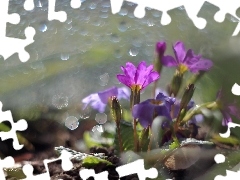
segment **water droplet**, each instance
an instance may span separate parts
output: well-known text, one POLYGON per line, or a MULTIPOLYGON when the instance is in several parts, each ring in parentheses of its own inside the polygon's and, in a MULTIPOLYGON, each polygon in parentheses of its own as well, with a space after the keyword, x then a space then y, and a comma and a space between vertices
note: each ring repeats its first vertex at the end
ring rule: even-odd
POLYGON ((119 31, 124 32, 128 29, 127 24, 126 26, 126 22, 123 21, 119 24, 118 29, 119 31))
POLYGON ((97 4, 93 3, 91 3, 89 7, 91 9, 95 9, 97 6, 97 4))
POLYGON ((101 25, 101 21, 98 19, 94 21, 93 20, 92 25, 96 26, 100 26, 101 25))
POLYGON ((57 109, 61 109, 68 106, 68 97, 66 96, 64 96, 60 94, 55 94, 57 95, 54 95, 52 99, 52 103, 57 109))
POLYGON ((99 123, 100 124, 105 124, 107 121, 107 115, 104 113, 97 113, 95 117, 95 121, 99 123))
POLYGON ((136 56, 138 54, 138 50, 135 48, 131 48, 129 51, 129 55, 132 56, 136 56))
POLYGON ((103 2, 102 5, 102 7, 109 8, 111 6, 110 2, 103 2))
POLYGON ((90 117, 91 111, 89 107, 87 107, 81 112, 80 117, 82 119, 88 119, 90 117))
POLYGON ((92 129, 93 132, 97 131, 96 130, 101 133, 103 132, 103 128, 102 125, 95 125, 92 129))
POLYGON ((128 14, 128 10, 124 8, 122 8, 119 13, 119 15, 120 15, 124 16, 128 14))
POLYGON ((142 41, 140 39, 136 38, 133 40, 132 41, 132 45, 136 47, 141 47, 142 45, 142 41))
POLYGON ((107 73, 105 73, 99 77, 100 81, 99 84, 102 86, 106 86, 108 84, 109 78, 109 74, 107 73))
POLYGON ((130 18, 135 18, 134 14, 132 12, 128 13, 127 17, 128 16, 130 18))
POLYGON ((178 7, 179 10, 185 10, 184 6, 179 6, 181 7, 178 7))
POLYGON ((104 19, 108 18, 108 13, 102 13, 100 16, 100 18, 104 18, 104 19))
POLYGON ((38 0, 36 6, 37 7, 42 7, 42 4, 40 0, 38 0))
POLYGON ((109 10, 109 8, 105 8, 105 7, 101 9, 101 12, 103 12, 107 13, 109 10))
POLYGON ((120 37, 118 35, 114 34, 112 34, 110 40, 115 43, 116 43, 120 41, 120 37))
POLYGON ((42 32, 44 32, 48 29, 47 28, 46 24, 40 24, 39 30, 42 32))
POLYGON ((71 130, 74 130, 78 127, 79 123, 77 118, 73 116, 69 116, 66 120, 65 122, 65 126, 71 130))
POLYGON ((68 30, 72 29, 72 24, 70 23, 65 23, 64 27, 68 30))
POLYGON ((64 60, 68 60, 70 56, 68 55, 70 54, 65 53, 61 53, 61 59, 64 60))
POLYGON ((159 17, 160 17, 162 13, 156 10, 153 10, 152 13, 153 16, 158 18, 159 17))
POLYGON ((155 25, 155 22, 154 24, 153 19, 148 19, 147 22, 148 26, 150 26, 150 27, 155 25))
POLYGON ((118 48, 117 50, 115 50, 114 56, 117 58, 121 58, 122 56, 121 52, 118 48))
POLYGON ((80 29, 80 34, 84 36, 86 36, 88 33, 88 31, 84 29, 82 29, 81 31, 80 29))
POLYGON ((233 16, 231 16, 230 19, 232 22, 239 22, 239 19, 233 16))

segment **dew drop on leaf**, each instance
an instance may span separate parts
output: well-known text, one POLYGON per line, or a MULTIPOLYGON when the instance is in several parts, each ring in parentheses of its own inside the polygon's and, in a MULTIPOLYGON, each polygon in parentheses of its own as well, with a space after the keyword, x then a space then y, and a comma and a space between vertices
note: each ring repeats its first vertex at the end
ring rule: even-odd
POLYGON ((68 116, 65 122, 65 126, 71 130, 74 130, 78 127, 79 123, 77 118, 73 116, 69 116, 69 118, 68 116))

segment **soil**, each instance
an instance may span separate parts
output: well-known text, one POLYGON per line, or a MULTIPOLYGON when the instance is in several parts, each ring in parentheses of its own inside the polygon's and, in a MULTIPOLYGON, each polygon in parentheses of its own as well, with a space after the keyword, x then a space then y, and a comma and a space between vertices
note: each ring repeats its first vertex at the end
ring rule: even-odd
MULTIPOLYGON (((23 165, 25 163, 30 163, 34 168, 34 173, 35 175, 44 173, 46 170, 44 166, 43 161, 45 159, 57 158, 58 156, 54 150, 54 147, 58 146, 62 146, 78 151, 75 144, 78 139, 81 139, 85 130, 90 130, 96 124, 95 120, 90 120, 81 122, 78 128, 74 131, 68 130, 60 124, 54 121, 46 120, 42 124, 43 120, 39 121, 29 122, 29 126, 27 130, 22 134, 30 141, 31 145, 25 145, 23 149, 19 151, 15 151, 12 147, 12 141, 8 140, 0 143, 0 155, 9 156, 13 156, 16 163, 23 165), (38 128, 41 127, 41 130, 38 128)), ((171 171, 167 170, 165 173, 170 177, 176 180, 189 180, 199 176, 203 174, 215 163, 212 157, 212 162, 207 159, 203 162, 199 161, 188 169, 171 171), (203 165, 205 166, 203 169, 203 165)), ((94 167, 95 172, 98 173, 104 171, 108 171, 109 177, 110 180, 118 180, 119 178, 118 174, 115 169, 119 166, 122 165, 119 157, 114 154, 114 149, 110 148, 97 148, 95 147, 90 149, 89 153, 103 153, 107 156, 107 160, 111 162, 114 166, 108 166, 105 164, 99 164, 94 167)), ((61 167, 61 160, 48 164, 51 180, 81 180, 79 172, 82 168, 81 163, 77 161, 73 161, 74 167, 69 171, 63 171, 61 167)), ((135 173, 134 175, 128 176, 121 178, 121 180, 138 180, 138 177, 135 173)), ((14 180, 17 178, 10 177, 5 178, 10 180, 14 180)), ((89 180, 93 180, 94 178, 90 176, 89 180)), ((216 149, 220 147, 218 145, 216 149)))
MULTIPOLYGON (((17 151, 12 148, 12 140, 7 140, 0 143, 0 155, 2 154, 5 156, 13 156, 16 164, 20 164, 22 166, 27 163, 32 165, 34 169, 33 174, 35 175, 44 173, 46 170, 43 163, 43 159, 50 159, 59 157, 55 151, 54 152, 54 147, 58 146, 62 146, 73 149, 73 150, 77 150, 75 144, 77 140, 82 138, 84 131, 89 130, 96 124, 95 120, 82 121, 77 129, 73 131, 67 129, 60 124, 56 122, 49 120, 45 119, 40 121, 28 122, 28 128, 22 135, 30 141, 31 145, 29 144, 25 145, 22 150, 17 151), (38 128, 41 127, 41 130, 38 128), (44 124, 42 123, 44 120, 44 124)), ((79 172, 82 167, 81 163, 77 161, 73 161, 73 168, 69 171, 63 171, 61 165, 61 160, 59 160, 48 164, 49 173, 50 173, 51 180, 81 180, 79 172)), ((90 149, 89 153, 103 153, 107 156, 107 160, 111 162, 114 166, 108 166, 105 164, 99 164, 93 168, 97 174, 98 173, 104 171, 108 171, 110 180, 118 180, 119 178, 118 173, 114 170, 121 165, 120 159, 114 154, 114 149, 108 148, 97 148, 95 147, 90 149)), ((121 180, 138 180, 137 174, 121 178, 121 180)), ((19 179, 9 176, 5 178, 8 180, 12 180, 19 179)), ((93 180, 94 178, 90 176, 89 180, 93 180)))

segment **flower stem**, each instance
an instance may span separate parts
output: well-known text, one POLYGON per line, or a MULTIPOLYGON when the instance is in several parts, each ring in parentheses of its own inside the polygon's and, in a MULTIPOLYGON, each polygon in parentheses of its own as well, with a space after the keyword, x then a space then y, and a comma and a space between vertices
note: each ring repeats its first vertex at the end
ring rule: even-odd
MULTIPOLYGON (((133 86, 135 87, 131 88, 130 104, 131 111, 132 109, 132 107, 136 104, 140 103, 140 88, 137 86, 133 86)), ((139 138, 137 132, 137 119, 133 119, 133 123, 134 139, 134 148, 135 152, 138 152, 139 150, 139 138)))
POLYGON ((123 145, 122 141, 121 132, 120 122, 122 119, 122 111, 121 106, 119 102, 116 97, 112 96, 114 97, 111 97, 111 107, 113 119, 115 120, 116 124, 117 135, 118 137, 119 149, 120 153, 123 152, 123 145))
POLYGON ((202 104, 196 107, 189 110, 183 118, 181 122, 181 124, 183 124, 190 120, 194 115, 200 114, 202 113, 202 109, 207 108, 205 109, 214 110, 218 108, 218 106, 217 102, 213 101, 215 102, 210 102, 202 104))

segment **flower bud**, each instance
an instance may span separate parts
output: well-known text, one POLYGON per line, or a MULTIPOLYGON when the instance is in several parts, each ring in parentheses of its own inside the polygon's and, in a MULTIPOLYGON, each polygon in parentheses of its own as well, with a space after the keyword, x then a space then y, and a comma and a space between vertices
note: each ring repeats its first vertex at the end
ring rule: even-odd
POLYGON ((121 119, 122 119, 122 111, 121 106, 116 96, 112 96, 111 99, 111 106, 112 116, 115 121, 117 125, 119 124, 121 119))
POLYGON ((190 101, 193 95, 195 89, 194 84, 190 84, 186 89, 181 100, 180 106, 180 110, 185 109, 190 101))
POLYGON ((183 77, 183 75, 177 71, 176 72, 173 77, 172 81, 169 87, 168 88, 168 92, 170 96, 171 96, 173 93, 174 97, 176 97, 180 89, 182 83, 183 77))
POLYGON ((159 73, 161 72, 162 66, 161 60, 166 50, 166 42, 162 41, 158 42, 157 41, 155 48, 155 52, 156 56, 155 60, 154 65, 155 70, 159 73))

